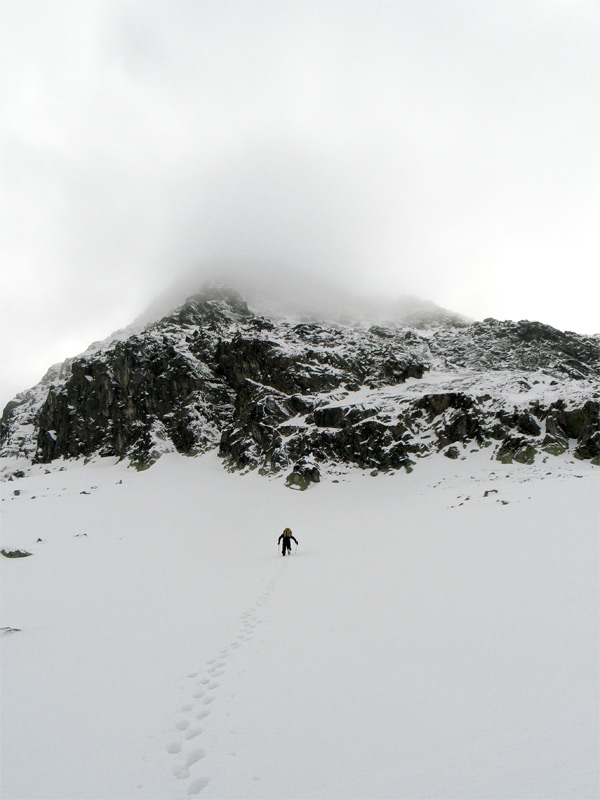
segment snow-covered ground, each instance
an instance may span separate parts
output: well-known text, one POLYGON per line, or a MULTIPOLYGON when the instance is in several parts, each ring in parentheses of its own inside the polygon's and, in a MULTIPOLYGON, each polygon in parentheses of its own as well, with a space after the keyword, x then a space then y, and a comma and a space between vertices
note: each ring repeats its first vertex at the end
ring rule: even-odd
POLYGON ((2 797, 105 800, 204 798, 589 798, 598 796, 598 468, 564 457, 531 466, 498 464, 485 450, 455 462, 437 455, 419 461, 413 473, 373 476, 357 471, 328 476, 304 493, 287 490, 282 481, 224 472, 214 453, 194 460, 170 454, 141 474, 107 459, 86 464, 31 468, 31 475, 2 484, 2 547, 32 551, 32 558, 2 559, 2 626, 21 629, 2 635, 2 797), (290 559, 280 557, 275 540, 288 525, 301 543, 290 559))

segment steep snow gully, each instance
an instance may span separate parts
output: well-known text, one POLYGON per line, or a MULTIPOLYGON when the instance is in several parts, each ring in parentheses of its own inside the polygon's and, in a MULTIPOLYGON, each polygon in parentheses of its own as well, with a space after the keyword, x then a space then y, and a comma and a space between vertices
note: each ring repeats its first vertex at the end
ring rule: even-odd
POLYGON ((564 454, 544 463, 503 465, 482 451, 464 460, 435 455, 422 459, 418 470, 374 477, 364 470, 340 470, 303 492, 289 491, 283 478, 225 472, 215 452, 193 459, 166 453, 150 470, 138 472, 111 458, 23 466, 24 477, 2 483, 2 548, 32 552, 29 558, 0 558, 2 599, 0 627, 14 629, 2 636, 2 798, 52 800, 174 800, 186 797, 268 799, 416 798, 472 800, 554 798, 586 799, 598 797, 598 469, 564 454), (289 525, 300 543, 296 555, 283 559, 276 538, 289 525))

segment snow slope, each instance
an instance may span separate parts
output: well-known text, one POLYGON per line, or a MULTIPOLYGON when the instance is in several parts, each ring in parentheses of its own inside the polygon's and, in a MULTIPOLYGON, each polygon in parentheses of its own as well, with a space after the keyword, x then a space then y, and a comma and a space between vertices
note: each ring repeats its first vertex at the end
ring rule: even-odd
POLYGON ((598 551, 599 489, 597 468, 562 456, 534 465, 501 465, 482 450, 461 461, 431 455, 411 474, 370 475, 356 470, 328 476, 304 493, 287 490, 281 479, 225 473, 214 453, 193 459, 167 454, 150 470, 138 473, 111 459, 25 467, 29 476, 2 484, 2 548, 32 551, 32 558, 2 559, 2 625, 21 630, 2 635, 2 797, 107 800, 201 798, 586 798, 598 797, 598 551), (287 525, 301 542, 292 558, 280 557, 275 540, 287 525))

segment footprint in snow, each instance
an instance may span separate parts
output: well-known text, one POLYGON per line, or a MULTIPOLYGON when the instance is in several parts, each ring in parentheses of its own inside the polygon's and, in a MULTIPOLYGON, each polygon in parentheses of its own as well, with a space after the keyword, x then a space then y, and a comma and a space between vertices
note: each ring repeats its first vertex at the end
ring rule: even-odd
POLYGON ((204 719, 209 716, 211 712, 209 709, 204 709, 206 710, 202 710, 196 714, 196 719, 200 720, 204 719))
POLYGON ((177 721, 175 726, 178 730, 182 731, 186 730, 189 726, 189 720, 181 720, 177 721))
POLYGON ((210 778, 201 778, 197 779, 190 783, 187 792, 188 795, 196 795, 200 793, 209 783, 210 778))
POLYGON ((205 751, 199 748, 190 752, 183 763, 173 769, 173 774, 180 780, 190 777, 189 768, 206 756, 205 751))

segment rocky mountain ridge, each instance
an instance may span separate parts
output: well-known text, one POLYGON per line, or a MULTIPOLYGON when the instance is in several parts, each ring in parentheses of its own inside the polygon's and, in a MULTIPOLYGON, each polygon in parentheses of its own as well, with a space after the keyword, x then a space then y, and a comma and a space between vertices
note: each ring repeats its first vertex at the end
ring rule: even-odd
POLYGON ((126 458, 140 468, 150 466, 162 453, 175 450, 191 456, 217 448, 226 468, 241 470, 257 468, 267 473, 285 471, 289 486, 304 489, 324 472, 356 466, 370 471, 412 469, 420 458, 442 450, 451 459, 486 446, 500 462, 528 462, 565 452, 600 465, 600 344, 597 338, 560 331, 537 322, 502 322, 490 319, 469 324, 455 314, 437 319, 428 307, 428 316, 403 324, 364 325, 276 319, 250 310, 239 294, 213 283, 164 318, 117 340, 103 343, 51 370, 37 386, 17 396, 3 411, 0 434, 0 456, 15 456, 39 463, 98 455, 126 458))

